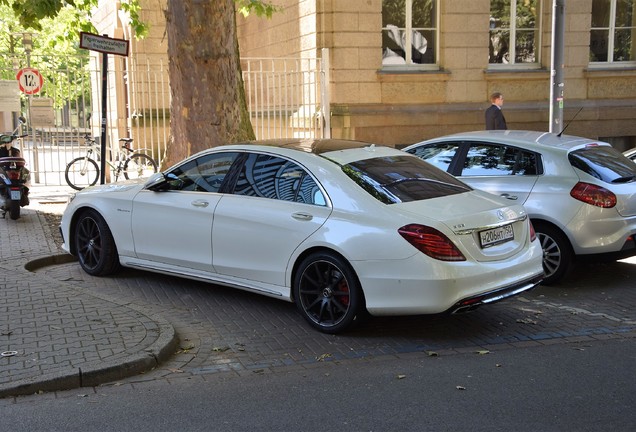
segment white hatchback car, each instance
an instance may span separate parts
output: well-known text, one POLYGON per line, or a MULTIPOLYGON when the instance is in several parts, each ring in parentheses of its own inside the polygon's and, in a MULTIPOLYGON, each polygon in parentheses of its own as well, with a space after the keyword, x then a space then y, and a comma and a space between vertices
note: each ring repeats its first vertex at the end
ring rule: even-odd
POLYGON ((628 158, 635 162, 636 162, 636 148, 632 148, 632 149, 625 151, 623 154, 628 158))
POLYGON ((498 195, 516 203, 523 204, 530 216, 542 246, 544 255, 545 284, 555 283, 567 274, 576 257, 618 259, 636 255, 636 165, 607 143, 579 137, 531 131, 506 130, 502 131, 480 131, 450 135, 417 143, 402 149, 452 174, 473 187, 498 195))
POLYGON ((89 274, 102 276, 125 266, 207 281, 295 302, 300 313, 315 328, 332 334, 343 330, 368 311, 372 315, 407 315, 462 311, 509 297, 534 287, 542 280, 541 249, 523 207, 470 187, 415 157, 392 148, 339 140, 280 140, 240 144, 209 149, 143 181, 139 180, 87 188, 76 194, 65 210, 60 224, 65 250, 78 257, 80 265, 89 274))

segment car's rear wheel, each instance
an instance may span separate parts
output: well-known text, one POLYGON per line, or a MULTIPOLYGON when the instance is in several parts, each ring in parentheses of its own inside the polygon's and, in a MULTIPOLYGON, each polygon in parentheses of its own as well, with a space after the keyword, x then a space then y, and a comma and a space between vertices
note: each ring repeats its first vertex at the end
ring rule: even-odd
POLYGON ((88 210, 81 214, 75 226, 74 234, 75 248, 81 266, 86 273, 96 276, 102 276, 114 273, 120 268, 118 253, 112 234, 106 222, 100 214, 93 210, 88 210))
POLYGON ((569 272, 572 267, 574 259, 574 255, 568 240, 562 232, 553 226, 546 224, 533 222, 538 240, 539 239, 543 252, 543 257, 544 279, 542 283, 546 285, 551 285, 556 283, 563 279, 569 272))
POLYGON ((351 326, 363 315, 364 307, 363 295, 359 281, 353 270, 347 262, 337 255, 329 252, 319 252, 307 256, 301 263, 296 273, 293 284, 293 293, 296 305, 302 316, 315 328, 323 332, 333 334, 340 332, 351 326))

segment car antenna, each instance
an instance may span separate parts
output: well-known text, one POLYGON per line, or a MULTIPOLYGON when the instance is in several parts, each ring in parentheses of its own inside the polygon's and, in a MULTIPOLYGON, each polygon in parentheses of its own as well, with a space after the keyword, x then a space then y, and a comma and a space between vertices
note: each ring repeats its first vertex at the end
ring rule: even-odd
POLYGON ((562 135, 570 124, 571 124, 581 111, 582 111, 583 107, 581 107, 573 117, 564 127, 561 131, 561 132, 556 135, 559 137, 563 136, 562 135))

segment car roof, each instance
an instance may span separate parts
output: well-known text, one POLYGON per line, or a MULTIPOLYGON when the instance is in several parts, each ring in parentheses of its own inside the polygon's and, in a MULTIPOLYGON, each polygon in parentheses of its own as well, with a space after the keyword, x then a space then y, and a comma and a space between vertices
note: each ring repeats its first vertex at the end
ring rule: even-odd
POLYGON ((274 149, 278 154, 290 156, 300 160, 310 160, 306 158, 320 156, 340 165, 345 165, 355 161, 379 157, 412 156, 396 148, 359 141, 340 139, 270 139, 250 141, 211 148, 201 152, 225 150, 239 150, 244 151, 252 148, 258 151, 265 151, 269 148, 274 149))
POLYGON ((570 135, 561 135, 548 132, 521 130, 490 130, 486 131, 480 131, 466 132, 443 136, 418 143, 418 144, 443 141, 456 139, 477 140, 484 140, 515 145, 529 149, 533 148, 537 149, 542 148, 550 149, 561 148, 567 151, 579 147, 592 144, 604 146, 611 146, 608 143, 601 141, 570 135))
POLYGON ((339 139, 296 139, 284 138, 282 139, 273 139, 250 141, 244 144, 267 146, 278 147, 302 151, 318 155, 329 152, 334 151, 357 148, 362 148, 374 145, 370 143, 359 141, 339 139))

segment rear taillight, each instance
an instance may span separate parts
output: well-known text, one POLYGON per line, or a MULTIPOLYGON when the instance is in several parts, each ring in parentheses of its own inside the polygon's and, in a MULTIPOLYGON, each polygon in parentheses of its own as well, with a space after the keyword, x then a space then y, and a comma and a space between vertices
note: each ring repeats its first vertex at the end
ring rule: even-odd
POLYGON ((528 220, 529 222, 530 241, 531 242, 532 242, 537 239, 536 234, 536 233, 532 223, 529 218, 528 220))
POLYGON ((20 171, 12 170, 7 170, 7 175, 10 180, 19 180, 20 178, 20 171))
POLYGON ((578 182, 573 188, 570 193, 573 198, 591 205, 603 208, 611 208, 615 206, 617 202, 615 194, 608 190, 600 186, 582 182, 578 182))
POLYGON ((434 228, 417 224, 410 224, 397 229, 401 236, 406 239, 409 243, 428 256, 443 261, 466 261, 465 257, 448 237, 434 228))

